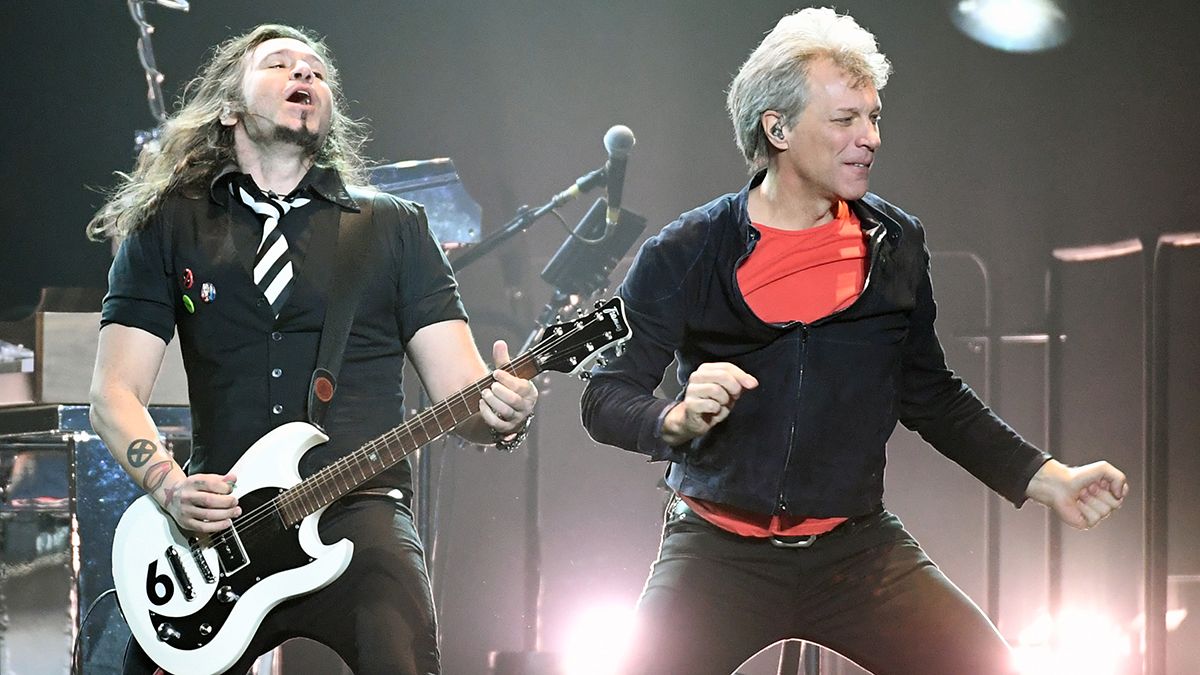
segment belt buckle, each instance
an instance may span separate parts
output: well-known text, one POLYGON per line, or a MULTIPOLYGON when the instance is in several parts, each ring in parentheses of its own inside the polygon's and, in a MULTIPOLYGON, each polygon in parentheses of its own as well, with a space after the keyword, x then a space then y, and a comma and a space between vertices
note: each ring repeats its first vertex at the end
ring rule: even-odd
POLYGON ((782 538, 777 535, 769 537, 769 541, 774 547, 783 548, 798 549, 811 547, 821 534, 814 534, 812 535, 806 535, 795 537, 786 537, 782 538))

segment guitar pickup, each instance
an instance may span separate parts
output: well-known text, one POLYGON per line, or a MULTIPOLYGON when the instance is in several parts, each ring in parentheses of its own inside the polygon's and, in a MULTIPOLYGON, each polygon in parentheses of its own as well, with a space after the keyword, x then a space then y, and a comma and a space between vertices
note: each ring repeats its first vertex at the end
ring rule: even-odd
POLYGON ((226 576, 234 573, 249 564, 248 556, 240 540, 236 528, 232 527, 217 535, 214 547, 217 552, 220 565, 226 576))
POLYGON ((179 586, 186 600, 191 601, 195 596, 193 584, 191 583, 178 552, 174 546, 169 546, 165 553, 167 560, 179 586))

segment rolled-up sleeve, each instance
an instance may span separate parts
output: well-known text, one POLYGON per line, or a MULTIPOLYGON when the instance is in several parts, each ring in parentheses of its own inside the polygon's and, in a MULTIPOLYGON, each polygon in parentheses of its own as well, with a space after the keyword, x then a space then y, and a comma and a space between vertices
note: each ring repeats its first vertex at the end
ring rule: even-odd
POLYGON ((157 219, 152 219, 147 225, 129 234, 120 245, 108 275, 109 288, 104 300, 101 315, 101 327, 113 323, 141 329, 151 333, 168 343, 175 332, 174 275, 170 269, 169 258, 165 250, 161 224, 157 219))
POLYGON ((384 195, 384 199, 396 210, 400 223, 398 241, 394 242, 398 256, 399 284, 397 291, 399 297, 397 322, 401 329, 401 339, 406 344, 419 329, 438 322, 455 319, 467 320, 467 314, 458 291, 458 286, 451 267, 440 245, 430 228, 423 206, 384 195))

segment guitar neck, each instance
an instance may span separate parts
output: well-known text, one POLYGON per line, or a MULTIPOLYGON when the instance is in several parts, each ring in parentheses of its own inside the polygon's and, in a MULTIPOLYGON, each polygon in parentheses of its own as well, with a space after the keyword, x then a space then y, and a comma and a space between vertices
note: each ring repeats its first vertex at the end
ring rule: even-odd
MULTIPOLYGON (((394 465, 426 444, 444 436, 477 413, 483 391, 497 380, 490 374, 418 414, 413 418, 372 440, 284 492, 277 498, 281 514, 290 527, 309 515, 330 504, 394 465)), ((530 379, 540 371, 533 353, 528 351, 501 368, 522 379, 530 379)))

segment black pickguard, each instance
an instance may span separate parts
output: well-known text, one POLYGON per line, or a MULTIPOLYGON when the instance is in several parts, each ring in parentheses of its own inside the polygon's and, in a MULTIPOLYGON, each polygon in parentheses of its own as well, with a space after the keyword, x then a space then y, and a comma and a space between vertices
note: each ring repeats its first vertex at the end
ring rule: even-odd
MULTIPOLYGON (((281 519, 274 514, 265 518, 253 515, 262 504, 274 498, 282 491, 278 488, 263 488, 240 496, 239 503, 243 510, 243 516, 233 521, 233 529, 238 532, 249 562, 246 566, 228 575, 219 565, 213 571, 217 577, 216 589, 226 586, 240 597, 260 581, 280 572, 304 566, 314 560, 300 546, 297 526, 285 528, 281 519), (252 518, 254 523, 242 522, 252 518)), ((163 635, 162 625, 166 624, 179 633, 178 637, 170 636, 164 641, 172 647, 182 650, 196 649, 209 643, 221 630, 238 601, 222 602, 215 592, 203 607, 188 616, 170 617, 150 611, 150 619, 159 635, 163 635), (201 630, 204 625, 209 626, 207 631, 201 630)))

